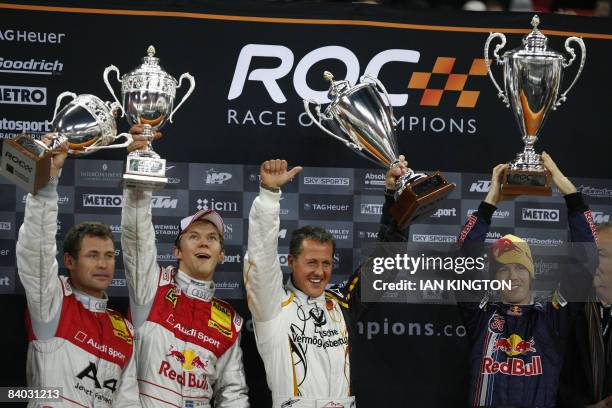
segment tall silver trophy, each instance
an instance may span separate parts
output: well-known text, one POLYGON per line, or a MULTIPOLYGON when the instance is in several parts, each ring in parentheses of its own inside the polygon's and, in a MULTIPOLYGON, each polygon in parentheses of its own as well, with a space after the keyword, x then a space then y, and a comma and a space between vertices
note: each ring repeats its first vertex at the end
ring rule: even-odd
MULTIPOLYGON (((331 102, 322 113, 320 103, 310 100, 304 100, 304 109, 314 123, 325 132, 362 156, 385 168, 398 163, 399 156, 395 131, 396 122, 387 91, 381 82, 372 76, 366 75, 361 78, 359 83, 353 86, 346 80, 334 81, 332 73, 325 71, 324 78, 330 82, 328 97, 331 102), (310 105, 314 105, 316 116, 312 112, 310 105), (386 101, 381 97, 385 95, 386 101)), ((403 228, 413 221, 434 211, 439 203, 454 189, 455 185, 448 182, 440 172, 436 172, 432 175, 417 173, 410 169, 408 173, 397 180, 395 196, 396 201, 390 211, 398 225, 403 228)))
POLYGON ((3 144, 3 153, 1 161, 1 174, 29 192, 35 193, 49 182, 50 162, 53 149, 62 143, 67 142, 69 155, 76 157, 89 154, 99 150, 106 149, 125 148, 133 141, 130 133, 116 134, 117 130, 115 116, 120 107, 117 103, 104 102, 94 95, 88 94, 77 95, 71 92, 64 92, 58 96, 52 122, 52 130, 53 142, 49 148, 40 141, 23 134, 9 140, 5 140, 3 144), (60 110, 61 103, 67 96, 73 99, 60 110), (111 144, 121 138, 126 138, 122 144, 111 144))
POLYGON ((150 138, 146 149, 132 152, 127 156, 126 171, 123 177, 124 184, 131 187, 162 189, 168 181, 165 175, 166 162, 152 149, 151 142, 153 131, 161 129, 167 121, 172 123, 174 114, 191 94, 195 87, 194 77, 188 73, 183 73, 178 81, 159 66, 159 58, 155 57, 155 49, 152 45, 147 48, 147 56, 143 58, 143 64, 121 77, 117 66, 112 65, 106 68, 103 75, 105 83, 115 100, 119 103, 114 91, 108 80, 109 73, 114 71, 121 84, 122 109, 130 125, 143 124, 145 128, 144 134, 150 138), (190 81, 190 87, 178 105, 174 108, 174 102, 177 88, 181 86, 184 79, 190 81))
POLYGON ((567 61, 563 55, 547 48, 547 37, 538 28, 540 21, 536 14, 531 21, 532 31, 523 38, 523 47, 505 52, 500 58, 499 51, 506 45, 506 36, 501 33, 491 33, 486 41, 484 49, 484 59, 487 66, 489 76, 506 106, 511 108, 518 123, 524 144, 524 148, 510 164, 509 168, 503 176, 502 193, 506 195, 552 195, 551 177, 544 167, 540 155, 536 153, 533 146, 549 113, 566 101, 568 93, 575 84, 583 69, 586 57, 586 50, 583 40, 577 37, 568 37, 565 42, 565 48, 571 57, 567 61), (570 67, 576 58, 576 52, 569 44, 575 43, 581 48, 581 59, 576 75, 567 89, 558 96, 564 68, 570 67), (489 50, 491 43, 496 37, 501 41, 492 52, 496 62, 503 67, 505 91, 501 89, 494 77, 489 60, 489 50))

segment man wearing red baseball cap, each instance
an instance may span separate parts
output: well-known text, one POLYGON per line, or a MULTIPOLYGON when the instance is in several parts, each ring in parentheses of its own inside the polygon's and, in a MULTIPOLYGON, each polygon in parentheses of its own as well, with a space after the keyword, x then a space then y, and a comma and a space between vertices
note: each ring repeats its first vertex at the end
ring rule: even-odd
MULTIPOLYGON (((211 210, 203 210, 181 220, 173 252, 179 265, 162 268, 157 265, 157 250, 151 212, 152 191, 125 188, 122 215, 122 243, 125 271, 129 286, 131 318, 136 329, 136 351, 140 400, 143 407, 171 406, 209 408, 213 399, 215 408, 224 407, 240 408, 249 406, 240 342, 240 333, 243 321, 230 304, 214 297, 213 275, 218 263, 224 260, 223 232, 224 224, 220 214, 211 210)), ((131 149, 138 148, 142 137, 136 129, 132 129, 135 141, 131 149)))

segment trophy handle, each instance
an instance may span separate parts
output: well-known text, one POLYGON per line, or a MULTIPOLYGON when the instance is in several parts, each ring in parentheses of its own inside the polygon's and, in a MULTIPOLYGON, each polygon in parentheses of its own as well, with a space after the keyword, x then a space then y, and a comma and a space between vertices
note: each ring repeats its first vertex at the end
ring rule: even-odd
POLYGON ((77 98, 77 96, 75 93, 66 91, 62 93, 57 97, 56 104, 52 121, 56 118, 61 102, 63 98, 68 96, 72 98, 73 100, 77 98))
POLYGON ((180 88, 183 79, 186 78, 188 79, 190 83, 190 87, 186 93, 183 97, 181 101, 174 109, 170 114, 169 119, 170 123, 173 123, 173 116, 174 114, 191 94, 193 91, 195 87, 195 80, 193 76, 191 74, 187 73, 183 73, 179 79, 179 82, 177 88, 180 88))
POLYGON ((374 82, 375 85, 379 87, 382 92, 385 96, 391 117, 392 120, 394 125, 397 125, 398 121, 396 119, 394 115, 393 107, 391 103, 389 95, 386 89, 382 83, 379 79, 370 74, 365 74, 360 78, 360 82, 365 82, 366 79, 369 79, 374 82))
POLYGON ((506 107, 510 107, 509 101, 505 93, 498 84, 496 80, 490 67, 491 63, 489 59, 489 53, 490 45, 491 41, 495 38, 499 38, 502 42, 496 46, 493 52, 496 62, 501 63, 501 59, 498 53, 500 49, 504 47, 506 43, 506 36, 502 33, 490 33, 490 34, 485 43, 484 50, 484 61, 487 68, 488 74, 494 85, 498 91, 498 96, 506 105, 506 107))
POLYGON ((329 135, 345 144, 347 147, 356 149, 360 151, 363 149, 362 146, 356 144, 338 136, 323 126, 320 122, 323 119, 329 120, 330 118, 326 117, 321 111, 321 105, 317 102, 313 100, 308 100, 304 99, 303 102, 305 111, 313 122, 322 130, 329 135), (315 105, 315 109, 319 118, 319 121, 315 118, 310 109, 310 104, 315 105))
POLYGON ((586 49, 584 43, 584 41, 580 38, 572 36, 566 39, 565 43, 565 47, 566 51, 570 54, 571 58, 566 63, 564 60, 562 64, 563 68, 567 68, 572 65, 576 57, 576 54, 574 49, 570 47, 570 42, 576 42, 579 46, 581 50, 581 59, 579 68, 574 79, 566 90, 561 95, 554 104, 553 109, 554 110, 567 100, 566 96, 572 88, 580 76, 584 67, 586 58, 586 49))
POLYGON ((89 153, 94 152, 99 150, 125 148, 130 145, 133 141, 132 135, 129 133, 123 133, 113 137, 113 142, 122 137, 126 139, 126 141, 120 144, 104 145, 100 145, 101 139, 98 139, 94 144, 83 149, 83 153, 89 153))
POLYGON ((116 96, 114 91, 108 79, 108 77, 109 73, 113 71, 116 72, 116 76, 118 81, 121 82, 120 77, 120 73, 119 69, 115 66, 113 65, 109 65, 111 66, 106 67, 103 74, 103 78, 106 85, 116 102, 118 104, 121 111, 121 117, 125 117, 125 112, 123 107, 116 96))

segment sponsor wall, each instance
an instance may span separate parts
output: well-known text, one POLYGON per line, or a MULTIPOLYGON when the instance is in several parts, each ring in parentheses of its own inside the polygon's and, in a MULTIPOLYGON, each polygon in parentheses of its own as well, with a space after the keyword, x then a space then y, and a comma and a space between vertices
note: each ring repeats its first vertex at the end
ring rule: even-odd
MULTIPOLYGON (((160 265, 173 264, 172 245, 180 218, 203 208, 219 210, 226 222, 226 261, 218 267, 216 279, 219 297, 230 299, 248 319, 241 273, 246 243, 249 208, 258 190, 258 164, 264 159, 280 157, 306 168, 283 192, 278 257, 286 275, 290 232, 306 223, 325 226, 337 239, 334 281, 344 280, 362 260, 361 245, 376 240, 383 199, 384 172, 313 127, 303 110, 302 97, 327 102, 323 69, 355 83, 364 72, 376 75, 387 85, 398 121, 398 145, 415 169, 441 170, 458 187, 432 216, 410 227, 410 239, 415 242, 455 242, 459 228, 490 188, 488 169, 512 158, 522 145, 512 114, 498 100, 482 63, 482 47, 490 30, 507 32, 510 49, 518 45, 531 16, 521 14, 488 16, 486 24, 470 13, 447 15, 405 13, 389 9, 331 4, 313 16, 312 9, 298 5, 287 7, 237 2, 230 6, 212 2, 209 7, 177 11, 160 4, 158 13, 92 11, 86 8, 106 6, 88 1, 79 9, 27 6, 22 9, 0 3, 4 17, 0 27, 0 138, 5 139, 24 132, 38 136, 49 131, 56 98, 63 91, 94 94, 106 100, 111 98, 102 81, 103 68, 113 63, 124 73, 136 67, 149 44, 155 44, 163 67, 176 77, 187 71, 196 77, 196 90, 163 131, 165 136, 153 146, 167 161, 168 188, 154 194, 152 203, 160 265), (130 26, 165 27, 161 30, 133 30, 128 37, 112 28, 130 26), (321 23, 317 18, 333 19, 335 24, 321 23)), ((357 325, 355 390, 362 406, 376 406, 382 397, 396 407, 409 401, 424 406, 448 406, 464 402, 466 333, 452 306, 378 305, 357 325), (434 384, 446 384, 447 392, 441 395, 434 384)), ((608 157, 611 150, 609 104, 594 97, 593 88, 605 95, 612 91, 605 65, 596 62, 610 54, 610 26, 593 19, 546 15, 541 27, 554 29, 550 46, 561 51, 564 37, 577 33, 585 39, 588 53, 585 71, 563 107, 552 113, 535 148, 549 151, 591 203, 595 223, 609 222, 612 211, 612 176, 608 157)), ((116 235, 117 274, 108 293, 125 309, 127 292, 120 247, 121 178, 125 153, 103 152, 67 162, 59 188, 58 246, 72 223, 94 219, 107 223, 116 235)), ((566 241, 566 214, 562 198, 556 190, 551 198, 523 197, 498 205, 488 241, 512 232, 537 245, 556 245, 566 241)), ((25 193, 0 177, 0 290, 2 303, 25 304, 15 268, 15 240, 23 215, 25 193)), ((254 406, 265 406, 268 397, 249 323, 242 342, 254 406)), ((12 362, 21 368, 26 355, 18 355, 12 362)), ((22 330, 21 314, 14 317, 14 325, 22 330)), ((23 348, 23 337, 15 336, 16 348, 23 348)), ((118 118, 119 129, 127 129, 127 122, 118 118)))

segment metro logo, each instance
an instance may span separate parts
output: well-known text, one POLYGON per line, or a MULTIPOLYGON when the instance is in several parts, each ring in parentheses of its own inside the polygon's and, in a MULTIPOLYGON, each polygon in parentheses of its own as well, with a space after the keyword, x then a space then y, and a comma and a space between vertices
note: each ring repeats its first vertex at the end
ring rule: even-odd
POLYGON ((558 209, 548 209, 526 208, 522 208, 522 220, 527 221, 557 222, 559 222, 560 217, 560 213, 558 209))
POLYGON ((407 89, 424 89, 420 104, 422 106, 439 106, 442 97, 445 91, 456 91, 460 92, 456 107, 465 108, 475 108, 480 92, 478 91, 464 89, 467 79, 471 76, 485 76, 487 73, 487 69, 483 59, 477 58, 473 59, 471 67, 468 74, 463 74, 451 73, 457 59, 453 57, 438 57, 431 72, 413 72, 407 89), (447 80, 443 89, 434 89, 428 88, 432 75, 441 74, 447 76, 447 80))

